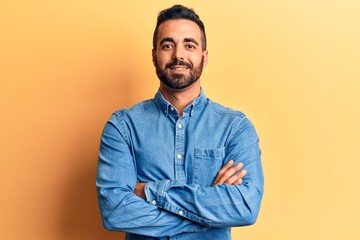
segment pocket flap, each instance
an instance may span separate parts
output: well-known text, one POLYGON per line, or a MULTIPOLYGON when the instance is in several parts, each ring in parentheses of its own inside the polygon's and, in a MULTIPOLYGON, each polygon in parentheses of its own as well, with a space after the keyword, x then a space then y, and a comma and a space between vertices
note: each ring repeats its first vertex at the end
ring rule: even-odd
POLYGON ((214 158, 216 159, 220 158, 224 158, 225 156, 225 148, 214 149, 208 148, 195 148, 195 157, 204 158, 214 158))

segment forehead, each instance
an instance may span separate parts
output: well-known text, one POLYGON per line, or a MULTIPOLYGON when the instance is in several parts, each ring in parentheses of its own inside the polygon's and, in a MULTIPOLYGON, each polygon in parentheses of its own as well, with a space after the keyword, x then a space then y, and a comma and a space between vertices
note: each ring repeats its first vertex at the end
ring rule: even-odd
POLYGON ((183 19, 176 19, 172 20, 168 20, 159 25, 158 29, 157 38, 157 42, 161 41, 164 38, 171 38, 175 40, 176 41, 181 41, 185 38, 192 38, 199 41, 200 43, 201 37, 201 31, 198 25, 194 22, 189 20, 183 19))

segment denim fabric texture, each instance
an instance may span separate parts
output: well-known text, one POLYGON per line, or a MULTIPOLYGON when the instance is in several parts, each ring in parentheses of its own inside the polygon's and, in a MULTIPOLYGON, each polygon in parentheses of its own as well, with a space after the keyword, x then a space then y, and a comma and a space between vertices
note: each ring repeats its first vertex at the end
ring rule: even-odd
POLYGON ((140 103, 131 108, 119 110, 112 115, 104 127, 101 139, 96 183, 100 210, 104 227, 109 230, 126 232, 126 239, 160 240, 164 239, 203 240, 207 239, 224 240, 231 239, 231 227, 250 225, 256 222, 262 200, 264 180, 260 157, 259 140, 253 125, 243 113, 222 106, 208 99, 202 89, 200 96, 184 109, 183 114, 180 118, 177 111, 158 91, 154 98, 140 103), (248 173, 239 185, 211 185, 221 167, 231 159, 237 163, 242 162, 248 173), (147 182, 145 187, 146 201, 138 197, 133 193, 137 182, 147 182))

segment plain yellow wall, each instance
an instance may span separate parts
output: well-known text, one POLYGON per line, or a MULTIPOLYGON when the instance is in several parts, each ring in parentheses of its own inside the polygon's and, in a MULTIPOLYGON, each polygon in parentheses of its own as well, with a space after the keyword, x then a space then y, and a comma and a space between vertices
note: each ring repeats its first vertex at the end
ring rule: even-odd
POLYGON ((113 111, 153 96, 159 84, 151 62, 152 35, 157 12, 178 2, 193 7, 205 22, 208 38, 209 61, 201 81, 208 97, 227 106, 244 111, 256 126, 260 136, 266 182, 262 209, 256 226, 233 229, 233 239, 256 240, 289 240, 312 239, 342 240, 360 239, 359 223, 360 181, 359 177, 360 161, 358 151, 360 144, 360 0, 269 0, 181 1, 129 1, 111 0, 107 1, 13 0, 0 0, 0 240, 123 239, 123 234, 103 231, 98 211, 95 188, 95 173, 100 135, 105 122, 113 111))

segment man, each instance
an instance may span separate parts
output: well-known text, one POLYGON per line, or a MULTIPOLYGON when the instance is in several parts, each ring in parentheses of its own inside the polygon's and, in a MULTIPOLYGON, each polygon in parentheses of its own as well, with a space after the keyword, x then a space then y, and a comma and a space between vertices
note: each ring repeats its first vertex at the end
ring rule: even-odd
POLYGON ((153 38, 153 47, 152 56, 157 75, 160 80, 160 86, 155 98, 140 103, 129 109, 123 109, 114 113, 105 126, 101 140, 97 178, 98 199, 104 226, 110 230, 126 232, 126 239, 144 239, 148 240, 161 239, 213 239, 220 240, 231 239, 230 227, 253 224, 257 219, 263 192, 263 176, 257 135, 251 123, 243 113, 226 108, 213 102, 205 96, 200 84, 200 76, 208 58, 204 25, 194 11, 178 4, 162 11, 159 15, 153 38))

